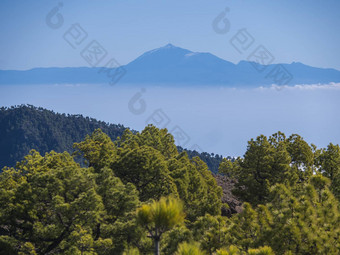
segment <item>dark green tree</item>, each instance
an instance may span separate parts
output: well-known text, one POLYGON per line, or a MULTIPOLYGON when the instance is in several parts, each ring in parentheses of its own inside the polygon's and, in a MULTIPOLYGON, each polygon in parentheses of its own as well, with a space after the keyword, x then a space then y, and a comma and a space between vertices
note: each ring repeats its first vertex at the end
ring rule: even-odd
POLYGON ((270 196, 270 201, 265 205, 260 205, 254 208, 249 204, 245 203, 243 212, 233 217, 231 221, 231 226, 228 234, 230 243, 234 244, 244 251, 266 245, 271 247, 276 254, 337 254, 340 248, 338 241, 340 237, 340 229, 339 204, 329 189, 329 180, 320 174, 310 177, 310 182, 304 184, 302 189, 298 192, 285 184, 277 184, 271 187, 270 196))
POLYGON ((18 252, 25 252, 29 248, 32 254, 46 254, 79 250, 92 251, 93 247, 83 246, 81 238, 74 238, 76 234, 81 233, 90 237, 87 243, 93 242, 91 235, 93 227, 99 222, 103 207, 100 196, 96 192, 95 175, 87 168, 81 168, 68 153, 59 154, 52 152, 43 157, 33 150, 15 169, 11 168, 5 169, 0 176, 0 201, 1 205, 0 222, 2 237, 10 238, 18 252))
POLYGON ((333 193, 337 198, 339 201, 340 199, 340 146, 338 145, 333 145, 331 142, 327 147, 327 149, 323 149, 317 159, 317 164, 319 167, 319 171, 325 176, 331 180, 331 189, 333 193))
POLYGON ((186 152, 178 153, 172 135, 168 133, 166 129, 158 129, 150 124, 140 133, 133 134, 132 132, 127 130, 122 137, 116 143, 118 147, 117 160, 110 165, 116 176, 120 177, 124 183, 130 182, 134 184, 139 192, 141 201, 146 201, 149 199, 158 199, 162 196, 171 194, 180 198, 185 203, 184 206, 187 213, 187 220, 194 221, 198 216, 203 216, 207 213, 214 215, 220 214, 221 210, 221 203, 222 189, 218 187, 214 178, 204 162, 197 157, 189 159, 186 152))
POLYGON ((119 149, 119 159, 111 164, 111 168, 115 174, 117 176, 125 183, 133 183, 139 192, 139 197, 141 201, 146 201, 150 199, 158 199, 162 196, 165 196, 171 194, 177 196, 177 190, 174 181, 170 175, 164 156, 157 150, 151 147, 145 145, 134 149, 124 148, 119 149))
POLYGON ((93 167, 97 173, 101 168, 110 166, 110 164, 116 160, 116 156, 117 152, 116 147, 112 141, 109 136, 104 133, 99 129, 97 129, 90 135, 86 136, 85 140, 79 143, 75 143, 73 147, 77 150, 75 154, 80 155, 85 158, 87 162, 89 167, 93 167))
POLYGON ((223 160, 220 166, 220 172, 225 173, 229 175, 237 180, 233 193, 238 196, 243 200, 249 202, 253 205, 267 202, 270 186, 275 184, 284 182, 287 178, 290 168, 291 159, 286 149, 284 134, 279 132, 268 139, 265 135, 258 136, 256 140, 252 139, 248 142, 247 150, 243 158, 239 158, 233 162, 227 159, 223 160))

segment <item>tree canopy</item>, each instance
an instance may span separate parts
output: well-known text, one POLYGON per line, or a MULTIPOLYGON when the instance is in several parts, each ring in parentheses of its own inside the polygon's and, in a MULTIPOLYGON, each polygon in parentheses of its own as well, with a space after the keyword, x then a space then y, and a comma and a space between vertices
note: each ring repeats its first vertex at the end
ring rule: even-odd
POLYGON ((222 191, 208 167, 199 157, 190 158, 186 152, 177 149, 172 135, 166 130, 149 125, 141 132, 124 131, 121 137, 114 141, 100 129, 96 129, 82 141, 74 143, 74 153, 51 151, 43 155, 34 149, 14 166, 4 168, 0 175, 0 254, 153 254, 209 254, 213 255, 236 254, 338 254, 340 250, 340 205, 339 201, 340 151, 339 145, 330 144, 325 148, 318 149, 296 134, 287 137, 280 131, 268 137, 261 135, 249 141, 244 157, 236 159, 224 158, 220 165, 220 172, 232 180, 233 193, 243 201, 242 211, 226 216, 222 212, 228 205, 222 203, 222 191), (81 159, 82 165, 74 159, 81 159))

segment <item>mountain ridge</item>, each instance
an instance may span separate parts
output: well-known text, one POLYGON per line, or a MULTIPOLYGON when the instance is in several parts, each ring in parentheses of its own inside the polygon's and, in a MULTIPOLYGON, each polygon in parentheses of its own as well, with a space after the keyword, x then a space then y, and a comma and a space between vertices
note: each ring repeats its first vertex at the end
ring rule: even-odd
POLYGON ((141 84, 160 85, 164 84, 177 85, 204 85, 211 86, 216 85, 230 87, 255 87, 275 84, 280 85, 313 84, 324 84, 332 82, 340 82, 340 71, 332 68, 321 68, 309 66, 299 62, 276 64, 262 65, 252 61, 242 60, 236 64, 218 57, 208 52, 195 52, 169 44, 162 47, 148 51, 144 53, 126 65, 117 68, 95 67, 65 67, 35 68, 27 70, 0 70, 0 84, 44 84, 67 83, 104 83, 141 84))

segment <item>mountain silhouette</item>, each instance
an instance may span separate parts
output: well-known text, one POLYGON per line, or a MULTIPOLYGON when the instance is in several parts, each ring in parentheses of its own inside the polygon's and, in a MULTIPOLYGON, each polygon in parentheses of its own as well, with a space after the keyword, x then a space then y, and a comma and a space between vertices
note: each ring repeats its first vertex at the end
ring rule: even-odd
POLYGON ((67 83, 103 83, 110 82, 114 83, 119 82, 125 84, 175 85, 186 86, 202 85, 209 86, 216 85, 230 87, 238 87, 242 86, 246 87, 267 86, 273 84, 282 85, 330 83, 331 82, 340 82, 340 71, 329 68, 320 68, 308 66, 298 62, 294 62, 290 64, 277 64, 263 65, 253 61, 241 61, 237 64, 227 61, 209 53, 193 52, 189 50, 178 47, 168 44, 162 47, 146 52, 128 64, 119 68, 85 67, 45 68, 36 68, 24 71, 12 70, 0 70, 0 84, 44 84, 67 83))

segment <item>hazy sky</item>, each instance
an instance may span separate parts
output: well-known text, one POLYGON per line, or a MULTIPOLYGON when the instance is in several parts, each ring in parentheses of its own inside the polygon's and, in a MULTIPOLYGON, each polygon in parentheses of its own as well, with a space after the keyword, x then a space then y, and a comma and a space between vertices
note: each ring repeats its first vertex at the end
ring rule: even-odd
POLYGON ((126 64, 144 52, 148 50, 160 47, 168 43, 195 51, 210 52, 222 58, 235 63, 245 58, 259 45, 264 45, 272 54, 275 58, 275 62, 283 62, 288 63, 295 61, 318 67, 330 67, 340 70, 340 35, 339 31, 340 23, 340 0, 334 0, 275 0, 247 0, 228 1, 224 0, 162 0, 150 0, 146 1, 136 0, 69 0, 65 1, 43 0, 0 0, 0 28, 1 40, 0 69, 28 69, 36 67, 65 66, 86 66, 86 62, 80 57, 81 50, 93 39, 97 40, 108 52, 108 57, 114 57, 120 64, 126 64), (241 28, 246 28, 256 41, 242 55, 231 46, 230 40, 241 28), (63 39, 63 35, 72 25, 77 23, 85 30, 88 36, 84 42, 78 48, 74 49, 63 39), (59 3, 63 4, 59 11, 65 21, 58 29, 52 29, 46 25, 46 16, 59 3), (215 33, 211 22, 228 7, 225 17, 230 25, 230 30, 222 34, 215 33))

